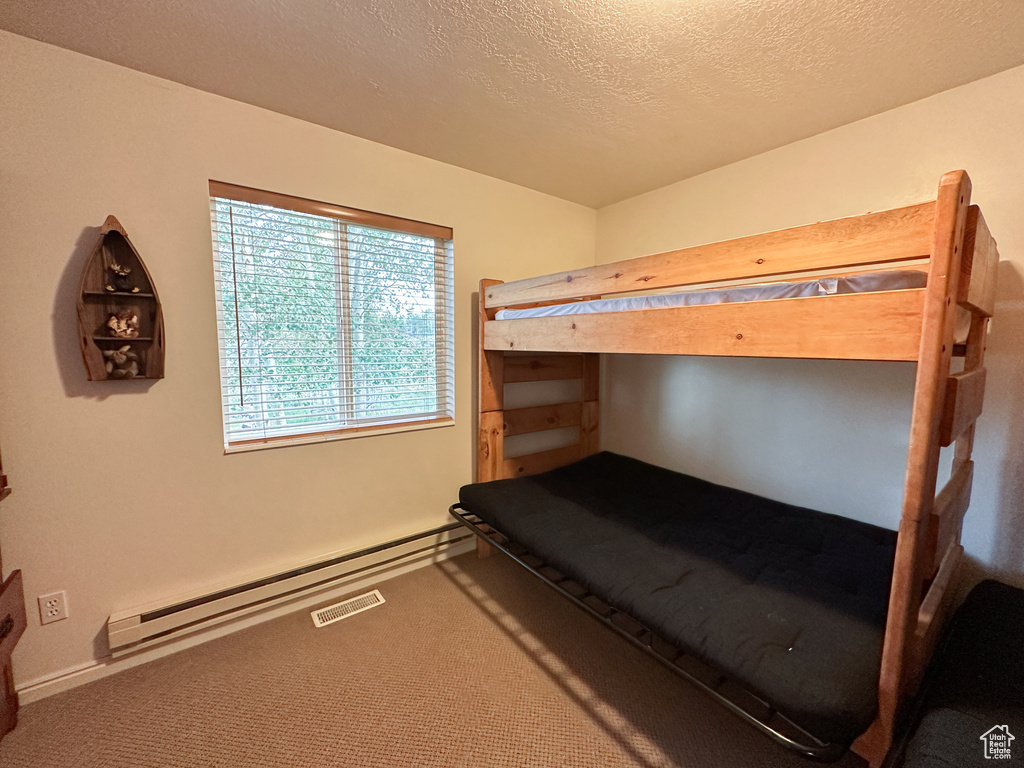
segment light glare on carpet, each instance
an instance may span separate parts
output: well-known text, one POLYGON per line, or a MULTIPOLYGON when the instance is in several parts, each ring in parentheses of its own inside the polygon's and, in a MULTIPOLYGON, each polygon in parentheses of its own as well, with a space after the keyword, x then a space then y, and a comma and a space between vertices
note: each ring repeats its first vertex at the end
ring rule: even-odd
POLYGON ((316 627, 322 627, 384 603, 385 600, 378 589, 373 591, 311 612, 311 616, 316 627))

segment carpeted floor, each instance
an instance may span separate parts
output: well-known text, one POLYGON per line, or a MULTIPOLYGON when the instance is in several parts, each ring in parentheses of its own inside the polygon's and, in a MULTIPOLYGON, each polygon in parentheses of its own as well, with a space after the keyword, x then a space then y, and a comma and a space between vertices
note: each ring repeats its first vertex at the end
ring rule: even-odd
MULTIPOLYGON (((575 766, 591 768, 675 766, 776 768, 813 765, 783 750, 571 606, 505 558, 468 555, 381 583, 386 604, 317 630, 306 611, 283 617, 23 707, 18 728, 0 743, 0 765, 9 768, 250 768, 490 766, 575 766)), ((855 768, 862 762, 848 754, 837 766, 855 768)))

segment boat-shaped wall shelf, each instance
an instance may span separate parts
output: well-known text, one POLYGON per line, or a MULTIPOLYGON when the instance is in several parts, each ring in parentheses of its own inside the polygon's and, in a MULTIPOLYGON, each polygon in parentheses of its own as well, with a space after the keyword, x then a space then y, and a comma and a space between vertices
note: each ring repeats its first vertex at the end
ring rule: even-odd
POLYGON ((164 374, 164 329, 162 311, 156 288, 146 267, 121 225, 114 216, 108 216, 99 232, 99 239, 83 270, 77 305, 80 344, 89 380, 100 381, 135 379, 161 379, 164 374))

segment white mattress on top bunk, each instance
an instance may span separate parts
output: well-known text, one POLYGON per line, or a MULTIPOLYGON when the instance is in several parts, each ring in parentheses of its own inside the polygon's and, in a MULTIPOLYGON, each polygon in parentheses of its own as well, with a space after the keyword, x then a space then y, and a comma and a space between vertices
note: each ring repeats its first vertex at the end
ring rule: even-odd
POLYGON ((911 270, 866 273, 844 277, 827 277, 809 281, 792 283, 772 283, 665 294, 653 294, 576 302, 523 309, 501 309, 496 314, 497 320, 612 312, 734 302, 754 301, 919 288, 925 287, 927 280, 926 272, 911 270))

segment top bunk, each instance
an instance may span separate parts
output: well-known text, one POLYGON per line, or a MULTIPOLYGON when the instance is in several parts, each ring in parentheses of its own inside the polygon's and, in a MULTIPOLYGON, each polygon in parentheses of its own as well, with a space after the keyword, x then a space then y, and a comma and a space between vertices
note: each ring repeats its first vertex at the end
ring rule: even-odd
POLYGON ((922 353, 923 319, 929 311, 945 313, 945 306, 957 301, 961 342, 972 317, 985 318, 992 314, 998 253, 979 208, 969 204, 970 182, 962 170, 944 175, 934 201, 511 282, 485 281, 480 291, 484 310, 483 349, 493 351, 664 354, 917 361, 922 353))

